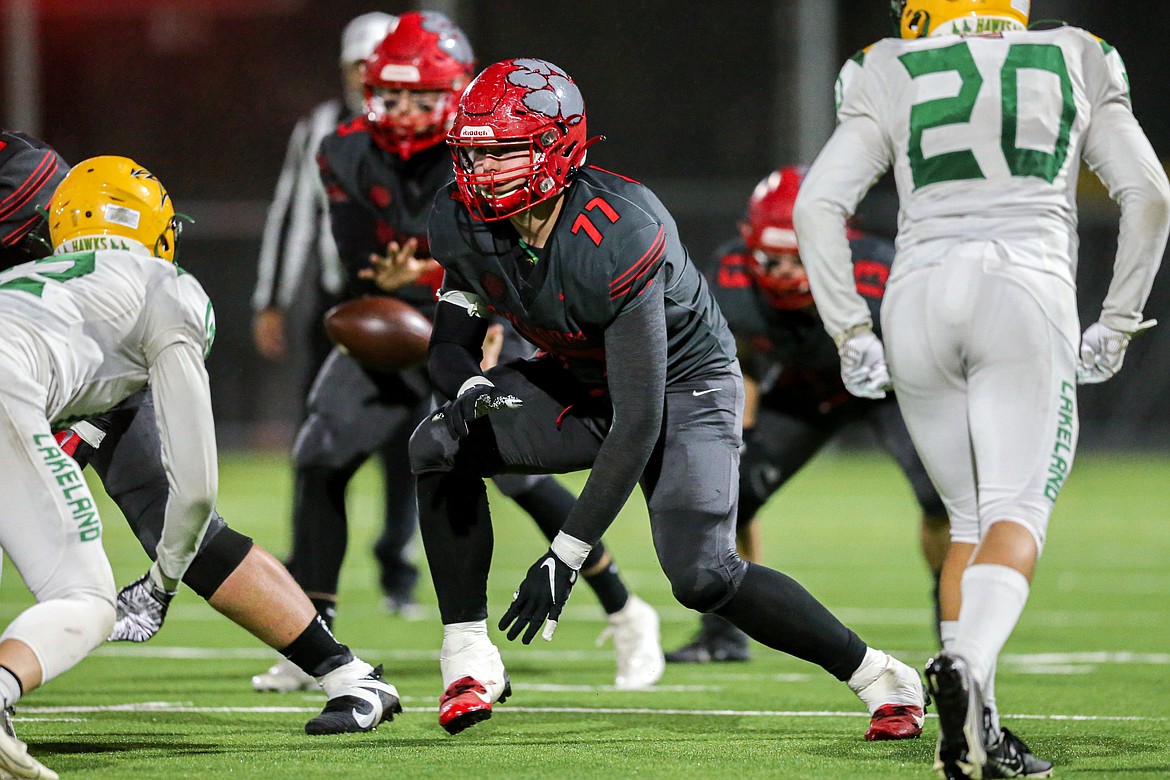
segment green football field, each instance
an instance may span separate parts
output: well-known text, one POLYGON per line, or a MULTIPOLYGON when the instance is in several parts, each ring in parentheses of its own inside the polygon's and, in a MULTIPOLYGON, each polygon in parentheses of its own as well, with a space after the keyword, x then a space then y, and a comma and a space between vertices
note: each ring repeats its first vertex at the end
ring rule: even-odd
MULTIPOLYGON (((185 589, 176 599, 163 631, 147 645, 105 645, 73 670, 18 703, 16 727, 35 755, 64 776, 81 778, 520 777, 789 777, 794 778, 929 777, 938 721, 929 717, 922 740, 868 744, 861 738, 867 722, 861 702, 822 670, 755 645, 751 663, 669 668, 656 691, 615 692, 611 648, 595 646, 605 618, 586 587, 578 587, 552 643, 510 644, 498 636, 515 694, 489 721, 452 738, 437 725, 439 622, 428 580, 419 587, 426 618, 408 621, 382 613, 371 546, 378 530, 379 481, 368 469, 351 488, 351 536, 336 627, 339 638, 372 663, 381 663, 404 699, 405 713, 371 734, 308 738, 301 727, 323 705, 323 694, 254 694, 248 681, 276 656, 185 589)), ((998 695, 1005 722, 1057 766, 1057 777, 1166 778, 1170 767, 1170 457, 1084 455, 1080 458, 1059 502, 1029 605, 1000 662, 998 695)), ((891 462, 878 456, 829 454, 814 462, 765 508, 766 562, 796 577, 867 641, 920 668, 933 650, 928 578, 917 551, 916 511, 908 488, 891 462)), ((233 525, 281 556, 287 549, 290 474, 283 456, 232 454, 222 458, 220 509, 233 525)), ((652 552, 643 504, 637 496, 606 537, 631 587, 661 611, 664 645, 672 648, 691 635, 696 617, 674 603, 652 552)), ((547 547, 532 524, 504 499, 495 500, 496 546, 490 607, 497 618, 526 568, 547 547)), ((140 576, 148 562, 116 510, 103 503, 106 544, 120 585, 140 576)), ((30 599, 10 564, 0 592, 5 623, 30 599)), ((565 483, 579 490, 580 474, 565 483)))

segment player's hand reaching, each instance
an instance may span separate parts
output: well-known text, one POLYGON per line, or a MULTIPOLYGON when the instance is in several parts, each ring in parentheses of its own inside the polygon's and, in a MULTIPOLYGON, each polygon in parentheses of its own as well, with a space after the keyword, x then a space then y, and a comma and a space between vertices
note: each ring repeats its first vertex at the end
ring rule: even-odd
POLYGON ((432 422, 444 421, 451 436, 457 440, 466 437, 470 432, 470 423, 500 409, 507 409, 519 408, 523 403, 520 398, 502 392, 485 378, 479 383, 465 388, 457 398, 445 405, 431 417, 432 422))
POLYGON ((1149 320, 1141 323, 1135 331, 1131 333, 1115 330, 1097 321, 1084 330, 1079 351, 1079 361, 1077 371, 1077 380, 1079 384, 1091 384, 1102 383, 1113 377, 1121 369, 1128 344, 1134 335, 1157 324, 1157 320, 1149 320))
POLYGON ((412 283, 424 274, 438 267, 438 263, 432 259, 424 259, 414 256, 418 246, 418 240, 412 237, 400 246, 397 242, 390 242, 387 248, 385 257, 373 253, 370 257, 370 267, 359 270, 359 278, 370 280, 383 292, 394 292, 412 283))
POLYGON ((168 590, 166 586, 156 579, 157 566, 153 566, 144 576, 122 589, 117 596, 116 605, 116 623, 107 641, 121 641, 144 642, 150 639, 161 629, 169 604, 177 590, 168 590))
POLYGON ((885 357, 883 344, 869 328, 854 332, 841 342, 838 349, 840 358, 842 380, 847 390, 855 396, 880 400, 892 386, 885 357))
POLYGON ((561 531, 553 540, 548 551, 529 570, 513 597, 513 602, 497 625, 501 631, 507 630, 508 640, 514 640, 524 631, 522 642, 529 645, 543 623, 545 627, 541 635, 544 640, 552 641, 561 612, 568 599, 581 567, 592 549, 591 545, 561 531))

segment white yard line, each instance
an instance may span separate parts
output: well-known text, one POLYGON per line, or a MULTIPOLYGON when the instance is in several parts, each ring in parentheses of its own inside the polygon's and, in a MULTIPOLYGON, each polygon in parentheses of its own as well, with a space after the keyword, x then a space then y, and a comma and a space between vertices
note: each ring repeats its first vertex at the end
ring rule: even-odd
MULTIPOLYGON (((825 718, 859 718, 868 717, 864 712, 743 710, 725 709, 711 710, 600 707, 530 707, 502 705, 492 713, 616 715, 656 715, 722 717, 825 718)), ((29 715, 88 714, 115 712, 272 714, 318 713, 319 707, 203 707, 184 702, 142 702, 94 706, 20 707, 16 721, 29 715)), ((1057 721, 1094 721, 1165 722, 1168 718, 1156 717, 1054 714, 1003 714, 1002 718, 1057 721)), ((410 713, 435 713, 436 707, 405 707, 404 711, 410 713)))

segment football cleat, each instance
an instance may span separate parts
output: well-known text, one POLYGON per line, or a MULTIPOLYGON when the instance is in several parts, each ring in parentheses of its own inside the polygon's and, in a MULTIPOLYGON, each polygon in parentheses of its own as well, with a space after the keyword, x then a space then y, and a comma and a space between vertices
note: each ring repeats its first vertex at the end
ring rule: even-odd
POLYGON ((58 780, 58 774, 42 764, 29 754, 27 745, 8 730, 11 726, 10 720, 5 728, 0 730, 0 771, 6 777, 25 778, 41 780, 58 780))
POLYGON ((504 703, 511 694, 510 679, 505 672, 502 690, 498 697, 494 699, 484 684, 468 676, 456 680, 447 687, 440 699, 439 716, 439 723, 449 734, 456 734, 491 717, 493 703, 504 703))
POLYGON ((0 710, 0 729, 10 736, 15 738, 16 736, 13 724, 14 709, 11 705, 0 710))
POLYGON ((305 724, 305 733, 311 735, 317 735, 366 732, 375 730, 380 723, 392 720, 394 715, 403 712, 396 688, 383 680, 383 665, 369 669, 369 665, 358 659, 322 677, 322 684, 329 698, 322 713, 305 724), (355 664, 370 670, 357 678, 347 672, 355 664))
POLYGON ((665 668, 665 660, 660 639, 658 614, 651 606, 636 596, 630 595, 624 608, 608 617, 609 624, 597 640, 598 645, 603 644, 608 637, 613 639, 617 664, 615 687, 620 690, 635 690, 649 688, 660 680, 665 668))
MULTIPOLYGON (((998 743, 986 747, 987 761, 983 773, 983 778, 1047 778, 1052 776, 1053 770, 1052 762, 1036 757, 1025 743, 1006 728, 1002 728, 998 743)), ((985 724, 989 725, 989 713, 985 712, 985 724)))
POLYGON ((866 705, 871 715, 870 725, 864 736, 867 741, 910 739, 920 736, 925 716, 926 707, 929 702, 919 677, 910 667, 885 653, 880 653, 877 663, 876 676, 855 692, 866 705))
POLYGON ((977 780, 982 778, 987 759, 982 697, 977 684, 972 677, 968 664, 961 656, 947 652, 943 652, 928 662, 925 672, 928 689, 936 704, 939 721, 939 736, 934 767, 941 777, 951 780, 966 778, 977 780))
POLYGON ((749 638, 746 634, 717 615, 705 614, 701 616, 701 627, 690 642, 665 655, 666 663, 704 663, 745 662, 750 660, 749 638))
POLYGON ((252 687, 259 692, 273 692, 286 693, 318 690, 320 686, 316 679, 302 670, 291 661, 287 659, 282 659, 265 672, 252 677, 252 687))

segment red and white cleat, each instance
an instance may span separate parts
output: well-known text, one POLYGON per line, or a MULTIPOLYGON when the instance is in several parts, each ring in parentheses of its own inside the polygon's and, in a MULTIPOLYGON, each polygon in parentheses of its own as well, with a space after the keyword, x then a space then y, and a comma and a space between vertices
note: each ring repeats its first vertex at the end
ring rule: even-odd
POLYGON ((865 734, 865 740, 872 741, 907 739, 917 738, 921 733, 925 715, 924 708, 916 705, 886 704, 881 706, 872 714, 869 728, 865 734))
POLYGON ((870 741, 908 739, 920 737, 926 708, 929 701, 920 678, 912 668, 883 652, 869 648, 862 664, 849 681, 849 685, 866 705, 872 718, 864 739, 870 741))
POLYGON ((493 703, 503 703, 511 694, 510 681, 505 673, 502 689, 498 697, 494 699, 487 686, 468 675, 451 683, 440 698, 439 723, 449 734, 456 734, 491 717, 493 703))

